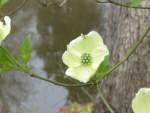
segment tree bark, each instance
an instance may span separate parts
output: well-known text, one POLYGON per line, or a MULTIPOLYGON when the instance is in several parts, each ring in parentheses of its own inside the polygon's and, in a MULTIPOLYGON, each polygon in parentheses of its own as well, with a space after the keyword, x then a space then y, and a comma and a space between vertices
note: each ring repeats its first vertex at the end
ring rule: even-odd
MULTIPOLYGON (((150 60, 149 62, 150 56, 150 36, 148 36, 137 50, 128 60, 125 64, 121 66, 107 78, 102 82, 103 91, 108 100, 117 113, 132 113, 131 104, 132 100, 139 88, 146 87, 150 87, 150 60)), ((150 10, 131 9, 120 7, 113 5, 108 5, 109 9, 109 12, 107 12, 107 18, 108 18, 105 25, 106 29, 105 30, 104 37, 108 37, 105 40, 110 49, 111 55, 110 59, 112 64, 114 64, 125 56, 130 47, 137 41, 139 37, 150 23, 150 10)), ((142 5, 145 6, 150 6, 150 4, 149 0, 143 0, 142 5)), ((119 0, 116 2, 125 3, 125 0, 119 0)), ((102 113, 106 113, 107 111, 106 110, 101 112, 102 113)))

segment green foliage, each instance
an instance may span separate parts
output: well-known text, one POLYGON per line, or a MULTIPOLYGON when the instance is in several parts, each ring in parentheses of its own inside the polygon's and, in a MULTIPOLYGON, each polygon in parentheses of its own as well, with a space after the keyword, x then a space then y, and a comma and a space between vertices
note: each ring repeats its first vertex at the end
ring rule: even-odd
POLYGON ((132 6, 136 6, 137 7, 138 5, 139 7, 142 1, 140 0, 131 0, 131 4, 132 6))
POLYGON ((14 68, 12 67, 6 66, 4 66, 0 68, 0 77, 7 73, 8 72, 12 71, 14 68))
POLYGON ((14 69, 17 69, 18 68, 18 64, 15 59, 6 48, 0 47, 0 74, 3 74, 14 69))
POLYGON ((1 75, 13 70, 18 70, 24 72, 28 70, 28 68, 24 66, 26 65, 26 64, 29 60, 31 55, 32 49, 31 39, 30 36, 26 36, 23 41, 21 45, 21 51, 19 57, 21 59, 18 59, 22 61, 21 62, 20 64, 18 60, 17 62, 17 58, 16 60, 15 57, 14 58, 10 51, 7 50, 7 49, 0 46, 0 75, 1 75))
POLYGON ((100 66, 99 65, 98 71, 97 71, 95 76, 94 79, 94 80, 98 81, 103 79, 104 77, 104 76, 109 69, 109 56, 110 55, 106 56, 104 60, 100 66))
POLYGON ((32 43, 30 35, 27 35, 24 39, 21 44, 21 48, 19 58, 20 59, 22 63, 26 65, 29 60, 30 60, 32 51, 32 43))
POLYGON ((9 0, 0 0, 0 7, 6 4, 9 0))

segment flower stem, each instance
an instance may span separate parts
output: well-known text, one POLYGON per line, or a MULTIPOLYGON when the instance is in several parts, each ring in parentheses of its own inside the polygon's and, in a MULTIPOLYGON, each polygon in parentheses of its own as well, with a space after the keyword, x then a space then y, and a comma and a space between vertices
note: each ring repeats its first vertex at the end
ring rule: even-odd
POLYGON ((115 113, 113 109, 111 107, 106 99, 102 93, 101 88, 99 88, 99 83, 97 83, 97 90, 100 97, 103 102, 107 108, 110 112, 111 113, 115 113))
POLYGON ((119 3, 112 0, 108 0, 104 2, 99 0, 97 0, 97 3, 108 3, 118 6, 127 8, 140 9, 148 9, 149 11, 150 7, 144 7, 138 6, 134 6, 126 4, 119 3))
POLYGON ((94 83, 88 83, 84 84, 84 83, 77 84, 73 83, 72 84, 60 82, 48 79, 49 78, 42 77, 32 72, 27 72, 31 77, 41 80, 45 81, 49 83, 51 83, 55 85, 67 87, 78 87, 87 86, 94 85, 94 83))
POLYGON ((109 70, 106 74, 107 76, 111 73, 117 68, 121 65, 125 63, 129 58, 136 50, 140 45, 148 34, 149 34, 150 30, 150 24, 146 30, 145 30, 143 34, 139 39, 132 47, 133 48, 130 48, 125 57, 122 59, 109 70))

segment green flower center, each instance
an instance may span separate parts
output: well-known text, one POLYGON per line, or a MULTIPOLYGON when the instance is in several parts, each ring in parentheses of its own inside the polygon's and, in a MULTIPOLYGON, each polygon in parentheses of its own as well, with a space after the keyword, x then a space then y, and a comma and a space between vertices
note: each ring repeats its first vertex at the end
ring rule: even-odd
POLYGON ((91 59, 92 61, 91 55, 88 53, 84 53, 81 57, 81 63, 85 65, 91 64, 91 59))

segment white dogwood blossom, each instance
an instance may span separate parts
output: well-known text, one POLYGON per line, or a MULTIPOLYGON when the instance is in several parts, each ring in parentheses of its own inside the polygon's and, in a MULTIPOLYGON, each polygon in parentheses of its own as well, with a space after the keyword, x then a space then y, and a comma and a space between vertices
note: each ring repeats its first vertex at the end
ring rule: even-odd
POLYGON ((82 35, 73 40, 67 45, 67 49, 64 53, 62 57, 63 62, 68 66, 68 69, 66 71, 66 75, 67 75, 75 79, 85 83, 89 81, 95 74, 97 70, 100 65, 104 60, 105 56, 109 55, 109 51, 105 44, 104 45, 103 40, 101 36, 95 31, 91 31, 90 33, 86 35, 82 35))
POLYGON ((150 113, 150 88, 141 88, 138 92, 135 97, 132 101, 132 108, 134 113, 150 113))

